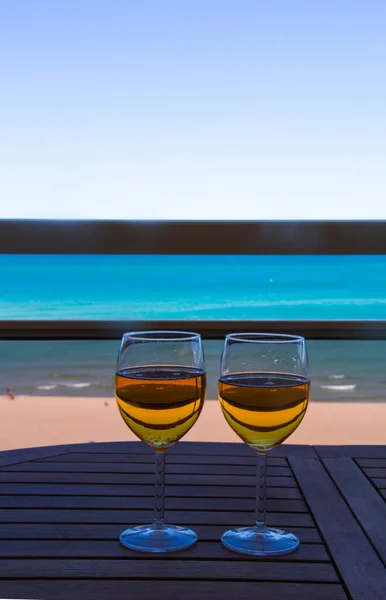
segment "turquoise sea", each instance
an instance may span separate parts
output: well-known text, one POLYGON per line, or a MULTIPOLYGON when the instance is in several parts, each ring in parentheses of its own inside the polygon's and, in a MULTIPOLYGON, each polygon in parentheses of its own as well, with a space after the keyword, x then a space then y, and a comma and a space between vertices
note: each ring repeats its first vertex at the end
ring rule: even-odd
POLYGON ((0 255, 0 319, 140 319, 144 318, 213 319, 381 319, 386 317, 386 256, 166 256, 26 255, 0 255))
MULTIPOLYGON (((0 319, 164 319, 386 319, 386 256, 178 256, 0 255, 0 319)), ((119 342, 4 342, 0 343, 0 396, 9 385, 16 395, 112 395, 112 381, 119 342)), ((386 397, 386 342, 310 341, 308 345, 311 369, 313 400, 362 400, 383 401, 386 397)), ((215 397, 221 342, 205 342, 205 347, 209 384, 208 397, 215 397)))

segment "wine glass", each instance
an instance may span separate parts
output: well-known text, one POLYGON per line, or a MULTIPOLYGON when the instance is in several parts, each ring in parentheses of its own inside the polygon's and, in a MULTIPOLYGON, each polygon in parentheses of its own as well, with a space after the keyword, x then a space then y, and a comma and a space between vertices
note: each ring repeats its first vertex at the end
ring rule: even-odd
POLYGON ((238 436, 257 453, 256 511, 254 526, 227 531, 220 537, 224 546, 238 552, 259 556, 279 555, 291 552, 297 548, 299 541, 295 535, 276 529, 268 528, 265 523, 266 489, 266 460, 267 452, 281 443, 299 426, 307 409, 310 385, 306 347, 304 338, 297 336, 274 334, 251 333, 227 334, 221 359, 221 369, 219 381, 219 398, 225 419, 238 436))
POLYGON ((187 332, 159 331, 126 333, 123 336, 119 353, 115 381, 115 394, 120 414, 129 428, 155 451, 155 484, 154 515, 152 524, 129 528, 121 533, 120 540, 123 545, 134 550, 150 552, 170 552, 188 548, 196 542, 198 534, 187 528, 164 524, 165 450, 183 437, 191 428, 199 416, 203 406, 206 386, 206 377, 203 352, 200 335, 187 332))

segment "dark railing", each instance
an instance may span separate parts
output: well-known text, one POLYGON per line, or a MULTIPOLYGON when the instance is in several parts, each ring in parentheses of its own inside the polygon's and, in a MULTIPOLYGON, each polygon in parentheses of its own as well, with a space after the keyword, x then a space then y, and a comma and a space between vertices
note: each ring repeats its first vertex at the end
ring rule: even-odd
POLYGON ((57 320, 29 321, 0 321, 0 339, 7 340, 86 340, 91 339, 98 340, 119 339, 124 332, 136 330, 173 330, 194 331, 201 334, 204 339, 223 339, 227 333, 234 332, 258 331, 268 333, 278 332, 282 333, 302 335, 308 339, 326 340, 331 339, 364 340, 375 340, 386 339, 386 320, 362 321, 354 321, 264 320, 173 320, 99 321, 91 320, 73 321, 57 320))
MULTIPOLYGON (((247 255, 256 254, 293 255, 297 254, 320 255, 348 254, 355 255, 386 255, 386 221, 285 221, 246 221, 210 221, 98 221, 0 220, 0 254, 206 254, 247 255)), ((118 339, 124 331, 136 329, 180 329, 197 331, 206 338, 219 339, 231 331, 256 331, 304 334, 308 339, 386 339, 386 320, 293 321, 289 320, 240 321, 206 320, 156 320, 127 322, 108 320, 67 321, 61 320, 50 321, 0 320, 0 339, 118 339)))
POLYGON ((247 221, 71 221, 49 220, 0 220, 0 253, 13 254, 192 254, 269 254, 274 255, 293 254, 386 254, 386 221, 247 221))

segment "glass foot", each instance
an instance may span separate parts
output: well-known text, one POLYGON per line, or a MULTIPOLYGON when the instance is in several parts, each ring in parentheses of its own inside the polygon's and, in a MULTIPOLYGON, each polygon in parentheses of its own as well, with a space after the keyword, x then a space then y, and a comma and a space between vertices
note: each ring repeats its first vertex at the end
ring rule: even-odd
POLYGON ((163 528, 156 529, 153 525, 144 525, 127 529, 120 534, 120 541, 125 547, 138 551, 160 553, 180 551, 190 547, 197 541, 198 536, 194 531, 187 528, 165 524, 163 528))
POLYGON ((249 528, 243 528, 227 531, 222 535, 221 540, 224 546, 233 551, 246 554, 258 556, 268 556, 285 554, 293 551, 299 546, 299 539, 293 534, 276 529, 267 528, 259 529, 253 527, 249 528))

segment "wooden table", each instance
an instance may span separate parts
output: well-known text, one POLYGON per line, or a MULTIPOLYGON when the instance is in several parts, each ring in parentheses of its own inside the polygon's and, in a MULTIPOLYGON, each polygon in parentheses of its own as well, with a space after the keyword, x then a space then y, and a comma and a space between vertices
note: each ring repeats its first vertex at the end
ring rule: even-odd
POLYGON ((386 600, 386 447, 318 447, 285 445, 275 450, 268 459, 268 521, 271 525, 290 529, 299 536, 302 545, 292 554, 272 559, 261 559, 232 553, 222 547, 219 539, 222 532, 232 526, 243 526, 252 523, 255 489, 255 456, 244 444, 180 443, 169 450, 167 455, 166 518, 170 523, 192 525, 200 536, 196 546, 184 552, 166 555, 151 555, 131 552, 120 545, 118 535, 126 526, 148 522, 152 517, 153 454, 141 443, 100 443, 0 452, 0 598, 25 598, 51 600, 195 599, 278 600, 386 600))

